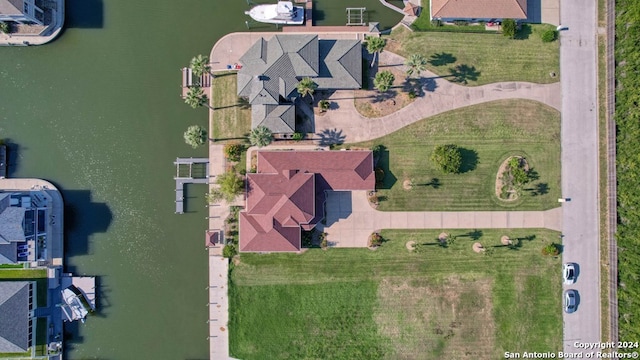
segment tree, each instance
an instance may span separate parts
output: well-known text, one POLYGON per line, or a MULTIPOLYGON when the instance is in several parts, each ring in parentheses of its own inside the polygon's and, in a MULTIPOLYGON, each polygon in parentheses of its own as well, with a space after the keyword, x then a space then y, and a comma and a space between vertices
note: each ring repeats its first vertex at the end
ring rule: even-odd
POLYGON ((507 37, 512 39, 515 37, 516 31, 516 21, 513 19, 504 19, 501 26, 503 35, 507 37))
POLYGON ((238 162, 244 149, 244 145, 237 143, 229 143, 225 145, 223 149, 225 156, 229 161, 238 162))
POLYGON ((208 99, 201 87, 191 87, 188 92, 184 100, 186 104, 190 105, 194 109, 201 106, 206 105, 208 101, 208 99))
POLYGON ((273 139, 273 135, 271 131, 266 126, 260 125, 251 130, 249 137, 250 143, 254 146, 261 147, 269 145, 273 139))
POLYGON ((231 258, 236 255, 236 248, 234 244, 226 244, 223 249, 222 254, 224 258, 231 258))
POLYGON ((199 77, 205 73, 209 73, 211 69, 209 62, 209 58, 200 54, 191 59, 190 63, 190 67, 192 70, 195 76, 199 77))
POLYGON ((8 34, 10 31, 10 27, 8 23, 0 21, 0 33, 8 34))
POLYGON ((380 37, 368 36, 365 40, 366 48, 369 54, 373 54, 372 62, 370 66, 373 67, 378 54, 381 53, 386 45, 386 40, 380 37))
POLYGON ((426 70, 426 66, 429 61, 423 55, 419 54, 411 54, 404 64, 408 68, 406 72, 407 76, 411 77, 414 73, 419 76, 421 72, 426 70))
POLYGON ((193 125, 188 127, 183 136, 186 143, 194 148, 194 149, 200 146, 205 144, 207 139, 207 131, 202 127, 198 125, 193 125))
POLYGON ((379 92, 383 93, 389 90, 395 80, 394 75, 389 71, 384 71, 377 73, 374 79, 374 86, 379 92))
POLYGON ((432 154, 431 159, 443 172, 448 173, 459 173, 461 169, 462 161, 462 154, 459 148, 455 145, 451 144, 445 145, 440 145, 435 148, 432 154))
POLYGON ((552 42, 556 40, 557 38, 558 33, 556 30, 552 29, 548 29, 544 31, 543 31, 541 35, 541 38, 543 42, 552 42))
POLYGON ((205 194, 205 200, 206 200, 208 204, 213 204, 218 202, 224 198, 224 196, 220 190, 218 189, 213 189, 209 192, 205 194))
POLYGON ((304 97, 308 95, 311 96, 311 97, 313 101, 313 95, 317 86, 317 85, 311 78, 307 77, 304 77, 297 85, 297 90, 301 97, 304 97))
POLYGON ((218 176, 217 183, 220 187, 220 191, 224 199, 228 202, 233 202, 236 196, 240 194, 244 191, 244 180, 233 171, 228 171, 218 176))
POLYGON ((322 99, 324 100, 320 100, 318 104, 321 112, 326 112, 328 109, 329 111, 330 105, 331 105, 329 101, 322 99))

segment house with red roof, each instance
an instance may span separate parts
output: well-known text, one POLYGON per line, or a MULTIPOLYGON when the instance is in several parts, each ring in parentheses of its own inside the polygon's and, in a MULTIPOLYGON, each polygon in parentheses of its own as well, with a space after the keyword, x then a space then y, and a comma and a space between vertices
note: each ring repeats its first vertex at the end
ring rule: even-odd
POLYGON ((373 168, 373 153, 369 151, 257 151, 257 173, 247 174, 246 207, 239 215, 239 251, 244 252, 295 252, 301 250, 301 230, 311 230, 324 216, 324 202, 328 191, 375 190, 375 176, 373 168))

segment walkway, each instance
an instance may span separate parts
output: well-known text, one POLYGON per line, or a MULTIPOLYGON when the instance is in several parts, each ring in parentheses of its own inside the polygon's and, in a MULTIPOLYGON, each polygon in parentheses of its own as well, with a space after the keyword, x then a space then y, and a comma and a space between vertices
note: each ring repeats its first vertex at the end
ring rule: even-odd
MULTIPOLYGON (((345 142, 356 142, 365 141, 381 137, 422 119, 448 111, 464 107, 497 100, 512 99, 528 99, 543 103, 557 110, 561 109, 560 83, 544 84, 537 84, 525 82, 504 82, 472 87, 463 86, 452 83, 427 70, 423 75, 425 96, 417 98, 414 102, 394 113, 380 118, 367 118, 358 113, 355 108, 352 90, 336 91, 329 100, 337 105, 323 116, 316 118, 315 130, 318 135, 339 134, 339 138, 345 142)), ((380 63, 399 67, 404 71, 405 58, 387 51, 380 53, 380 63)))
POLYGON ((326 207, 326 225, 318 224, 318 230, 327 232, 329 245, 335 247, 368 247, 368 236, 376 230, 387 229, 483 229, 496 228, 500 229, 523 228, 545 228, 561 232, 562 212, 561 207, 545 211, 487 211, 439 212, 431 211, 417 212, 395 211, 389 212, 377 211, 371 207, 366 195, 366 191, 341 191, 328 193, 326 207))

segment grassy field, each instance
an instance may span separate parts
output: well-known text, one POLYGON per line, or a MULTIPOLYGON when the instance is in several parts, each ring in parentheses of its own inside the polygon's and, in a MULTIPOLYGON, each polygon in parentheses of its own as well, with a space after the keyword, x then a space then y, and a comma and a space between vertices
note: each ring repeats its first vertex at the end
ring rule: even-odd
POLYGON ((521 39, 509 39, 499 34, 445 33, 441 32, 411 32, 400 27, 389 36, 386 49, 406 57, 411 54, 418 53, 430 59, 427 69, 441 76, 449 76, 453 73, 457 73, 458 77, 449 79, 470 85, 480 85, 503 81, 525 81, 537 83, 549 83, 559 81, 559 42, 543 43, 539 34, 551 25, 528 25, 521 39), (458 65, 462 66, 457 72, 452 70, 458 65), (556 73, 555 77, 549 76, 552 72, 556 73))
POLYGON ((233 73, 225 73, 221 74, 217 74, 212 83, 213 89, 212 100, 214 109, 212 121, 213 123, 213 136, 217 141, 222 140, 244 140, 251 130, 251 113, 250 106, 237 97, 237 76, 233 73))
POLYGON ((558 232, 537 230, 454 230, 455 242, 446 248, 435 245, 439 231, 382 231, 386 241, 376 252, 366 249, 311 249, 302 254, 243 254, 230 273, 230 348, 233 357, 245 359, 452 359, 471 358, 482 359, 499 358, 504 351, 557 351, 561 349, 562 335, 560 259, 540 255, 542 246, 558 239, 558 232), (501 235, 508 235, 521 245, 513 250, 499 244, 501 235), (489 256, 473 252, 471 246, 476 240, 494 252, 489 256), (406 244, 410 239, 424 245, 421 252, 408 252, 406 244))
POLYGON ((369 142, 342 145, 345 147, 370 147, 376 144, 384 145, 387 150, 382 157, 379 164, 385 171, 384 183, 379 193, 381 200, 379 210, 496 210, 508 208, 524 210, 543 210, 558 206, 557 199, 560 195, 560 119, 557 111, 536 102, 508 100, 488 103, 455 110, 417 122, 387 136, 369 142), (502 162, 512 155, 523 155, 539 176, 538 180, 528 184, 519 199, 509 202, 500 200, 495 194, 496 175, 502 162), (456 144, 463 149, 463 174, 444 174, 436 168, 430 159, 434 147, 441 144, 456 144), (403 180, 412 180, 415 186, 410 190, 404 190, 403 180))

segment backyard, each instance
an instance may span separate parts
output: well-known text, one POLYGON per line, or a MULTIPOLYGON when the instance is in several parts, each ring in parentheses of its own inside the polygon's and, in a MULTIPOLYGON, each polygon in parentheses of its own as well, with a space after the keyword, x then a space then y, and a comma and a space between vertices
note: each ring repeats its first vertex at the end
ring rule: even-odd
POLYGON ((235 73, 224 73, 216 75, 212 82, 212 105, 214 109, 212 119, 213 127, 212 131, 214 139, 218 141, 223 140, 244 140, 251 130, 251 110, 249 104, 244 100, 237 96, 237 77, 235 73))
POLYGON ((245 359, 302 359, 306 358, 373 359, 390 359, 499 358, 504 351, 560 351, 562 339, 561 280, 559 274, 561 260, 557 257, 546 257, 541 254, 542 247, 557 240, 559 233, 547 230, 452 230, 455 242, 439 247, 439 230, 417 231, 382 231, 385 243, 375 251, 367 249, 310 249, 302 254, 243 254, 235 261, 230 274, 230 350, 233 357, 245 359), (490 255, 473 252, 471 245, 480 241, 490 255), (514 240, 514 245, 510 247, 501 244, 503 234, 514 240), (408 251, 407 241, 419 243, 420 251, 408 251))
POLYGON ((401 27, 393 31, 387 39, 386 50, 396 53, 406 58, 411 54, 423 54, 428 60, 427 69, 438 75, 448 77, 454 81, 472 86, 504 81, 524 81, 538 83, 550 83, 559 81, 559 41, 543 43, 539 34, 544 30, 554 27, 547 25, 526 25, 517 39, 508 39, 500 34, 486 33, 434 32, 412 32, 401 27), (555 76, 549 75, 555 72, 555 76))
POLYGON ((402 211, 447 210, 451 211, 516 209, 521 210, 546 210, 557 206, 557 200, 560 196, 560 117, 557 111, 537 102, 521 100, 504 100, 462 108, 419 121, 386 136, 368 142, 341 145, 345 148, 370 148, 376 145, 385 146, 377 167, 384 169, 384 178, 378 192, 380 203, 378 210, 389 211, 402 211), (524 186, 517 200, 501 201, 496 194, 496 178, 501 164, 510 156, 520 156, 525 158, 537 178, 524 186), (442 144, 454 144, 460 146, 463 156, 460 174, 446 174, 439 170, 430 159, 434 147, 442 144))

